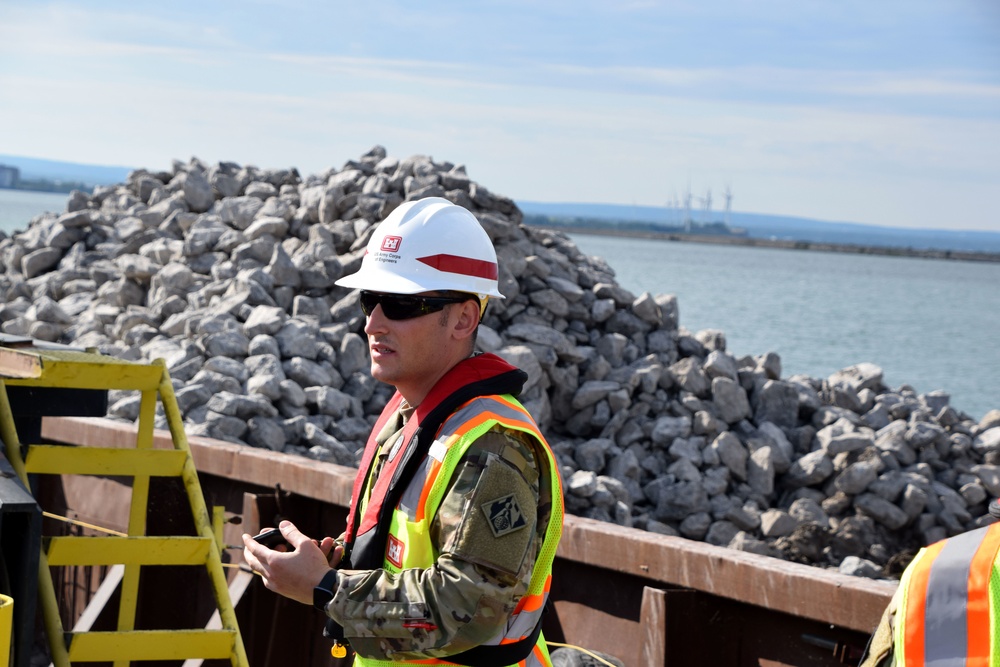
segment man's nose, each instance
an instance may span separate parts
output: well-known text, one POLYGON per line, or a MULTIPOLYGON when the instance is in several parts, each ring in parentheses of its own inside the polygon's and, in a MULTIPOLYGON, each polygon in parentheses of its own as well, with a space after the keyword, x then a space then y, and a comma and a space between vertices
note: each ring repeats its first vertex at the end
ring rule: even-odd
POLYGON ((374 333, 384 332, 386 329, 388 318, 385 317, 380 304, 378 304, 366 318, 366 323, 364 329, 365 333, 370 335, 374 333))

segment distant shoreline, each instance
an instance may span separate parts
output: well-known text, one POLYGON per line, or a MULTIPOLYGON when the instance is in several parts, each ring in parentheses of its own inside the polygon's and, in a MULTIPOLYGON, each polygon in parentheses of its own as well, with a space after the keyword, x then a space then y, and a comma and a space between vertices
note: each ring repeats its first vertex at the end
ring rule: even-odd
MULTIPOLYGON (((602 236, 635 238, 722 245, 727 245, 859 254, 979 262, 1000 262, 1000 252, 984 252, 932 249, 918 249, 906 247, 846 244, 800 240, 771 239, 721 234, 688 234, 674 231, 660 232, 645 230, 625 230, 576 225, 566 225, 548 226, 542 225, 537 228, 568 233, 602 236)), ((68 195, 72 190, 64 191, 18 187, 0 189, 11 191, 41 194, 68 195)))
POLYGON ((85 184, 81 182, 70 182, 63 184, 53 184, 47 183, 43 185, 33 185, 29 182, 26 188, 23 182, 17 186, 11 187, 1 186, 0 190, 20 192, 28 192, 44 194, 50 194, 69 195, 75 190, 80 190, 90 194, 94 191, 95 186, 85 184))
POLYGON ((713 244, 846 253, 979 262, 1000 262, 1000 253, 947 250, 921 249, 867 245, 757 238, 727 235, 705 235, 663 232, 603 229, 594 227, 561 225, 540 227, 552 231, 559 231, 571 234, 584 234, 602 236, 635 238, 713 244))

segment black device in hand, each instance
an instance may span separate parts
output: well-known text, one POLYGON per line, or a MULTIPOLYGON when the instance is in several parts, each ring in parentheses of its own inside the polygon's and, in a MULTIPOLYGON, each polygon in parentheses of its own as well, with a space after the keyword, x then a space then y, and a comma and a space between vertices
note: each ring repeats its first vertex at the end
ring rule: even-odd
POLYGON ((284 545, 290 549, 293 548, 286 540, 278 528, 274 528, 252 537, 255 541, 262 545, 272 549, 280 545, 284 545))

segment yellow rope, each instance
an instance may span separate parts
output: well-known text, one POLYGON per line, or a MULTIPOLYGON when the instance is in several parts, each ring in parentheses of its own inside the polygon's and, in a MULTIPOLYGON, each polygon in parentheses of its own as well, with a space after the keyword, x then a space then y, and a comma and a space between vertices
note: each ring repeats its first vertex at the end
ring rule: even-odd
POLYGON ((610 667, 619 667, 590 651, 581 647, 569 644, 559 643, 546 640, 546 645, 567 648, 579 651, 610 667))
POLYGON ((113 535, 123 537, 128 537, 128 534, 113 530, 78 520, 65 517, 48 512, 43 511, 42 513, 44 517, 83 527, 113 535))

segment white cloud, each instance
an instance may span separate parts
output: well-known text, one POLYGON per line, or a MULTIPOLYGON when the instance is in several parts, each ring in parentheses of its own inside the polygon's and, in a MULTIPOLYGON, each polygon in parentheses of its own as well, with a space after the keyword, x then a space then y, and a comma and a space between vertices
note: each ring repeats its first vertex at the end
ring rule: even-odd
MULTIPOLYGON (((544 41, 545 23, 527 28, 515 54, 499 59, 447 51, 381 49, 370 33, 354 34, 344 24, 331 37, 357 46, 315 44, 301 49, 277 28, 252 22, 208 20, 189 5, 157 15, 137 4, 122 10, 33 3, 0 8, 0 118, 0 144, 6 152, 74 161, 165 168, 171 159, 233 160, 265 166, 296 166, 309 173, 355 157, 377 142, 399 157, 418 152, 468 164, 471 176, 493 190, 521 199, 659 204, 690 183, 698 192, 732 183, 738 209, 887 224, 940 225, 945 201, 962 219, 1000 228, 1000 213, 985 192, 1000 176, 995 157, 1000 154, 1000 86, 994 73, 951 67, 886 67, 750 60, 728 67, 724 57, 683 63, 665 56, 628 58, 582 59, 526 41, 533 35, 544 41)), ((406 39, 407 12, 379 26, 383 43, 406 39)), ((470 10, 439 25, 460 30, 476 17, 470 10)), ((590 4, 583 8, 608 19, 622 9, 590 4)), ((680 11, 686 21, 702 14, 697 3, 686 3, 680 11)), ((554 18, 577 7, 566 3, 549 10, 554 18)), ((661 11, 637 4, 622 15, 661 11)), ((281 14, 280 6, 263 3, 254 10, 281 14)), ((434 25, 435 14, 425 13, 422 25, 434 25)), ((742 3, 734 16, 757 7, 742 3)), ((552 35, 571 44, 576 35, 552 35)))

